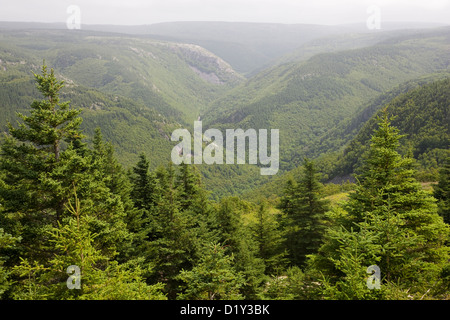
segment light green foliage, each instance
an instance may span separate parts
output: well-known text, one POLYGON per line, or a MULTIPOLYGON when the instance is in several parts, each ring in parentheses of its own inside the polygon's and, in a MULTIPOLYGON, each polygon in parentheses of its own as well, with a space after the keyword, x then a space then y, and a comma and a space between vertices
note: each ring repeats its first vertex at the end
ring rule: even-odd
POLYGON ((110 260, 100 252, 98 237, 89 230, 89 226, 92 222, 93 213, 85 212, 80 206, 80 202, 75 195, 75 204, 69 203, 68 211, 72 214, 63 223, 48 231, 49 241, 54 249, 54 255, 52 259, 41 264, 23 259, 12 271, 22 277, 23 291, 17 289, 13 297, 17 299, 25 299, 40 300, 44 299, 57 300, 61 299, 116 300, 142 300, 165 299, 161 291, 162 285, 148 286, 142 276, 142 272, 138 267, 131 265, 129 269, 126 265, 120 265, 115 261, 110 260), (77 266, 80 271, 80 287, 68 289, 67 284, 70 273, 66 273, 67 266, 77 266))

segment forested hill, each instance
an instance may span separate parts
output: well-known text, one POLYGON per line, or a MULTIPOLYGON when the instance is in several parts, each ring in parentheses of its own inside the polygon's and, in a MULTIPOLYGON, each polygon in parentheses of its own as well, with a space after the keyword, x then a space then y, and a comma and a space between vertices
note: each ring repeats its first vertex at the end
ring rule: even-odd
MULTIPOLYGON (((195 44, 156 40, 144 35, 129 35, 83 30, 1 30, 0 38, 0 299, 9 300, 408 300, 450 299, 450 159, 449 155, 450 57, 450 28, 403 33, 375 39, 361 36, 356 50, 345 36, 336 40, 343 51, 330 49, 325 41, 299 51, 248 79, 234 70, 223 58, 195 44), (178 164, 171 162, 171 150, 177 143, 169 137, 175 128, 190 128, 200 114, 205 129, 280 129, 281 172, 274 176, 261 176, 258 165, 178 164), (346 179, 357 172, 356 183, 328 183, 346 179)), ((166 316, 179 316, 184 310, 163 305, 166 316)), ((258 138, 260 161, 264 146, 258 138)))
POLYGON ((345 175, 356 172, 361 165, 362 156, 367 150, 370 137, 376 128, 377 118, 381 113, 386 112, 394 117, 392 123, 404 136, 399 150, 402 154, 411 156, 418 160, 419 169, 428 172, 427 178, 432 181, 436 180, 438 169, 444 166, 446 158, 450 156, 450 76, 448 78, 420 86, 397 96, 387 103, 383 109, 379 111, 366 122, 364 126, 345 149, 335 172, 338 175, 345 175))
MULTIPOLYGON (((316 55, 304 62, 290 62, 261 72, 243 84, 232 90, 226 96, 215 101, 204 115, 204 122, 210 127, 225 128, 229 126, 247 128, 280 128, 280 143, 281 169, 288 170, 298 166, 303 156, 313 156, 321 145, 314 143, 342 121, 350 118, 371 100, 404 82, 432 73, 448 69, 450 62, 449 52, 450 40, 450 29, 444 28, 429 33, 409 35, 395 38, 370 47, 316 55)), ((335 137, 337 145, 343 142, 339 137, 335 137)))
POLYGON ((173 128, 190 126, 197 117, 200 111, 219 95, 242 81, 242 77, 220 58, 198 46, 116 34, 79 30, 27 29, 0 29, 0 107, 2 111, 0 117, 0 128, 5 131, 7 120, 15 124, 17 111, 25 111, 34 99, 40 97, 33 82, 33 72, 37 72, 43 61, 56 72, 58 78, 65 81, 65 87, 61 93, 63 98, 71 101, 74 107, 83 109, 83 130, 91 141, 96 127, 100 127, 107 141, 113 143, 120 162, 130 167, 137 161, 139 153, 144 152, 149 158, 152 167, 167 163, 170 159, 172 144, 169 140, 173 128))
MULTIPOLYGON (((377 126, 377 118, 387 112, 392 118, 392 124, 399 129, 402 136, 399 151, 405 156, 412 156, 416 161, 417 178, 423 181, 437 181, 439 169, 445 166, 446 160, 450 155, 450 134, 449 130, 450 116, 449 112, 450 100, 450 74, 446 73, 432 76, 408 82, 377 98, 351 120, 345 122, 340 129, 331 132, 329 139, 319 143, 327 145, 328 141, 332 141, 335 135, 344 136, 355 136, 341 149, 334 152, 325 153, 317 157, 316 164, 321 172, 322 182, 331 182, 339 184, 348 181, 354 181, 354 175, 358 174, 364 158, 363 156, 370 146, 370 138, 377 126), (431 80, 437 78, 441 80, 431 80)), ((283 192, 279 186, 285 184, 289 178, 298 176, 302 170, 300 166, 245 194, 246 198, 254 200, 261 196, 268 197, 274 196, 279 197, 283 192)))
MULTIPOLYGON (((386 111, 377 119, 376 128, 372 133, 359 180, 345 203, 332 203, 324 197, 324 187, 314 161, 304 159, 301 175, 285 182, 276 206, 266 197, 258 203, 245 202, 239 197, 226 197, 217 201, 210 199, 195 168, 187 164, 176 166, 170 163, 152 171, 144 154, 129 172, 118 163, 110 146, 103 140, 101 131, 96 130, 93 147, 86 145, 81 129, 81 110, 72 107, 58 96, 64 84, 56 78, 54 71, 43 64, 40 73, 35 75, 36 87, 43 97, 31 103, 29 115, 18 114, 19 127, 10 127, 1 144, 0 167, 0 299, 11 300, 323 300, 375 300, 448 299, 450 279, 449 249, 450 221, 449 193, 450 163, 440 171, 439 182, 430 193, 415 178, 412 159, 399 153, 401 131, 390 123, 392 119, 386 111)), ((411 92, 409 97, 400 96, 391 102, 405 112, 403 106, 432 102, 431 113, 446 120, 448 110, 442 111, 440 104, 448 105, 448 79, 411 92)), ((408 121, 414 134, 427 133, 435 142, 430 117, 408 121), (426 130, 418 129, 422 124, 426 130)), ((170 307, 166 313, 187 314, 170 307)), ((421 113, 412 111, 413 117, 421 113)), ((445 147, 438 142, 436 148, 445 147)))
MULTIPOLYGON (((0 30, 0 54, 1 106, 0 129, 5 130, 7 121, 15 122, 15 111, 24 111, 38 94, 33 83, 32 74, 44 60, 66 84, 60 95, 71 102, 74 107, 83 109, 83 129, 91 142, 96 127, 100 127, 106 140, 113 144, 119 161, 128 168, 138 160, 138 153, 144 152, 153 168, 170 160, 171 148, 175 145, 170 140, 171 132, 176 128, 190 128, 200 114, 206 131, 208 127, 224 130, 230 128, 280 128, 280 174, 300 166, 304 155, 314 159, 343 149, 379 104, 377 99, 388 99, 385 95, 397 86, 437 72, 448 72, 450 28, 388 31, 359 34, 342 34, 330 43, 330 37, 320 38, 321 32, 316 33, 312 41, 302 40, 302 45, 267 69, 262 70, 247 80, 222 58, 197 45, 151 38, 148 30, 137 35, 114 33, 107 27, 103 32, 90 30, 18 29, 11 27, 0 30)), ((202 165, 200 170, 213 197, 236 194, 251 190, 271 179, 260 176, 258 168, 250 165, 228 166, 214 166, 202 165)), ((180 30, 180 24, 153 27, 155 37, 180 30)), ((236 28, 227 24, 228 28, 219 38, 223 49, 236 28)), ((259 25, 252 31, 261 33, 268 25, 259 25)), ((210 30, 204 33, 205 40, 212 35, 210 30)), ((201 24, 187 24, 196 30, 201 24)), ((309 30, 304 26, 300 30, 309 30)))

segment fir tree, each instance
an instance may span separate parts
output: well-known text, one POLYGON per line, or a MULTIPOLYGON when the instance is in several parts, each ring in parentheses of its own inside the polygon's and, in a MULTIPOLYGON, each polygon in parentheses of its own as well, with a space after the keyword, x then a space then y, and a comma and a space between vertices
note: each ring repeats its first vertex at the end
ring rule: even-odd
POLYGON ((241 292, 248 299, 255 298, 261 284, 264 279, 264 272, 265 268, 263 260, 258 255, 258 245, 250 233, 250 229, 243 221, 242 216, 250 211, 250 206, 245 202, 236 197, 229 197, 221 200, 215 215, 216 227, 217 241, 225 246, 227 255, 234 255, 235 267, 238 272, 242 272, 245 278, 246 283, 241 292))
POLYGON ((443 218, 445 223, 450 224, 450 157, 448 157, 443 167, 439 172, 439 180, 437 185, 435 185, 433 195, 438 201, 438 212, 443 218))
MULTIPOLYGON (((411 159, 402 157, 397 151, 400 137, 398 130, 390 125, 389 117, 385 114, 379 120, 379 127, 374 133, 356 191, 350 195, 349 200, 344 207, 347 211, 343 225, 329 230, 327 234, 327 240, 311 263, 324 274, 337 281, 330 284, 336 290, 340 292, 337 296, 349 296, 344 292, 354 286, 361 288, 364 281, 363 270, 372 264, 377 264, 382 273, 383 297, 400 296, 404 298, 406 290, 411 295, 421 295, 438 283, 438 278, 449 257, 449 248, 444 246, 449 234, 449 228, 438 214, 433 199, 415 179, 411 159), (355 239, 365 238, 366 245, 357 248, 355 239), (356 247, 359 255, 350 254, 356 247), (358 273, 360 282, 353 277, 358 273), (346 242, 342 239, 354 240, 346 242)), ((363 295, 355 295, 354 298, 363 298, 365 289, 361 291, 363 295)))
MULTIPOLYGON (((155 171, 156 184, 153 192, 155 204, 154 208, 148 212, 150 213, 147 227, 148 235, 145 253, 146 261, 151 264, 154 271, 149 277, 150 282, 163 282, 169 298, 174 299, 178 292, 182 280, 176 277, 183 270, 190 270, 194 264, 201 256, 201 252, 204 248, 209 234, 208 228, 200 218, 209 218, 201 214, 207 213, 207 202, 202 208, 202 202, 196 201, 203 198, 204 191, 198 179, 184 181, 183 178, 192 177, 188 168, 177 169, 171 162, 167 168, 160 167, 155 171)), ((137 181, 144 181, 144 170, 139 170, 141 176, 137 181)), ((145 182, 142 188, 138 190, 145 190, 145 182)))
POLYGON ((258 245, 258 256, 264 261, 265 267, 265 273, 268 275, 280 274, 284 269, 288 263, 286 250, 284 248, 284 240, 283 233, 280 227, 276 214, 271 212, 267 203, 263 202, 258 207, 256 213, 256 221, 250 225, 254 238, 258 245))
POLYGON ((9 269, 4 266, 4 262, 8 260, 8 254, 10 251, 21 238, 14 238, 9 234, 5 233, 3 229, 0 228, 0 300, 7 289, 8 290, 11 285, 10 273, 11 273, 9 269))
POLYGON ((286 243, 290 258, 291 263, 298 266, 303 266, 306 260, 306 256, 316 252, 320 246, 325 228, 325 214, 329 209, 327 201, 322 199, 322 186, 320 179, 313 162, 305 158, 303 168, 303 173, 298 182, 293 180, 288 181, 284 194, 281 200, 280 208, 286 216, 284 224, 286 231, 286 243))
POLYGON ((34 101, 31 105, 30 115, 17 114, 24 121, 16 128, 9 124, 9 131, 1 147, 0 170, 4 172, 0 187, 0 197, 2 204, 1 219, 5 225, 5 230, 9 230, 12 235, 22 237, 21 246, 27 254, 43 256, 47 254, 43 246, 47 236, 41 232, 47 226, 53 226, 62 221, 65 204, 74 180, 86 170, 88 165, 75 151, 72 145, 68 146, 67 152, 62 148, 70 141, 79 140, 82 136, 79 127, 82 121, 79 115, 81 110, 71 109, 68 102, 59 102, 59 91, 63 86, 63 82, 56 79, 53 69, 49 72, 44 64, 41 75, 35 74, 36 86, 45 99, 38 101, 34 101))

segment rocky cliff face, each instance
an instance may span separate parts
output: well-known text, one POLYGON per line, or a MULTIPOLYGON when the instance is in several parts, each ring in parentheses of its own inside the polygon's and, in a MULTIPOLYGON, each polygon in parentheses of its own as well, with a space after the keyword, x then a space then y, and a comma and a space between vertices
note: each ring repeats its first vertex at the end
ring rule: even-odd
POLYGON ((192 70, 201 78, 208 82, 216 84, 235 84, 244 80, 244 77, 238 73, 225 61, 204 48, 200 46, 192 44, 174 43, 170 43, 166 45, 169 45, 172 51, 178 54, 178 56, 188 63, 192 70))

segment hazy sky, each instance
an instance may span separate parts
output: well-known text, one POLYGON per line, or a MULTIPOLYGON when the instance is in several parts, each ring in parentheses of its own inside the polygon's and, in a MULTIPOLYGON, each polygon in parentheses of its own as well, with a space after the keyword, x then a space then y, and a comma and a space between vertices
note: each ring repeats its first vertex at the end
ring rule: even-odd
POLYGON ((450 0, 68 0, 0 0, 0 21, 65 22, 69 16, 66 9, 71 5, 77 5, 81 12, 81 24, 111 24, 132 25, 149 24, 168 21, 237 21, 291 23, 334 24, 361 22, 366 21, 370 14, 366 9, 375 4, 380 8, 382 21, 403 21, 436 22, 450 24, 450 0))

